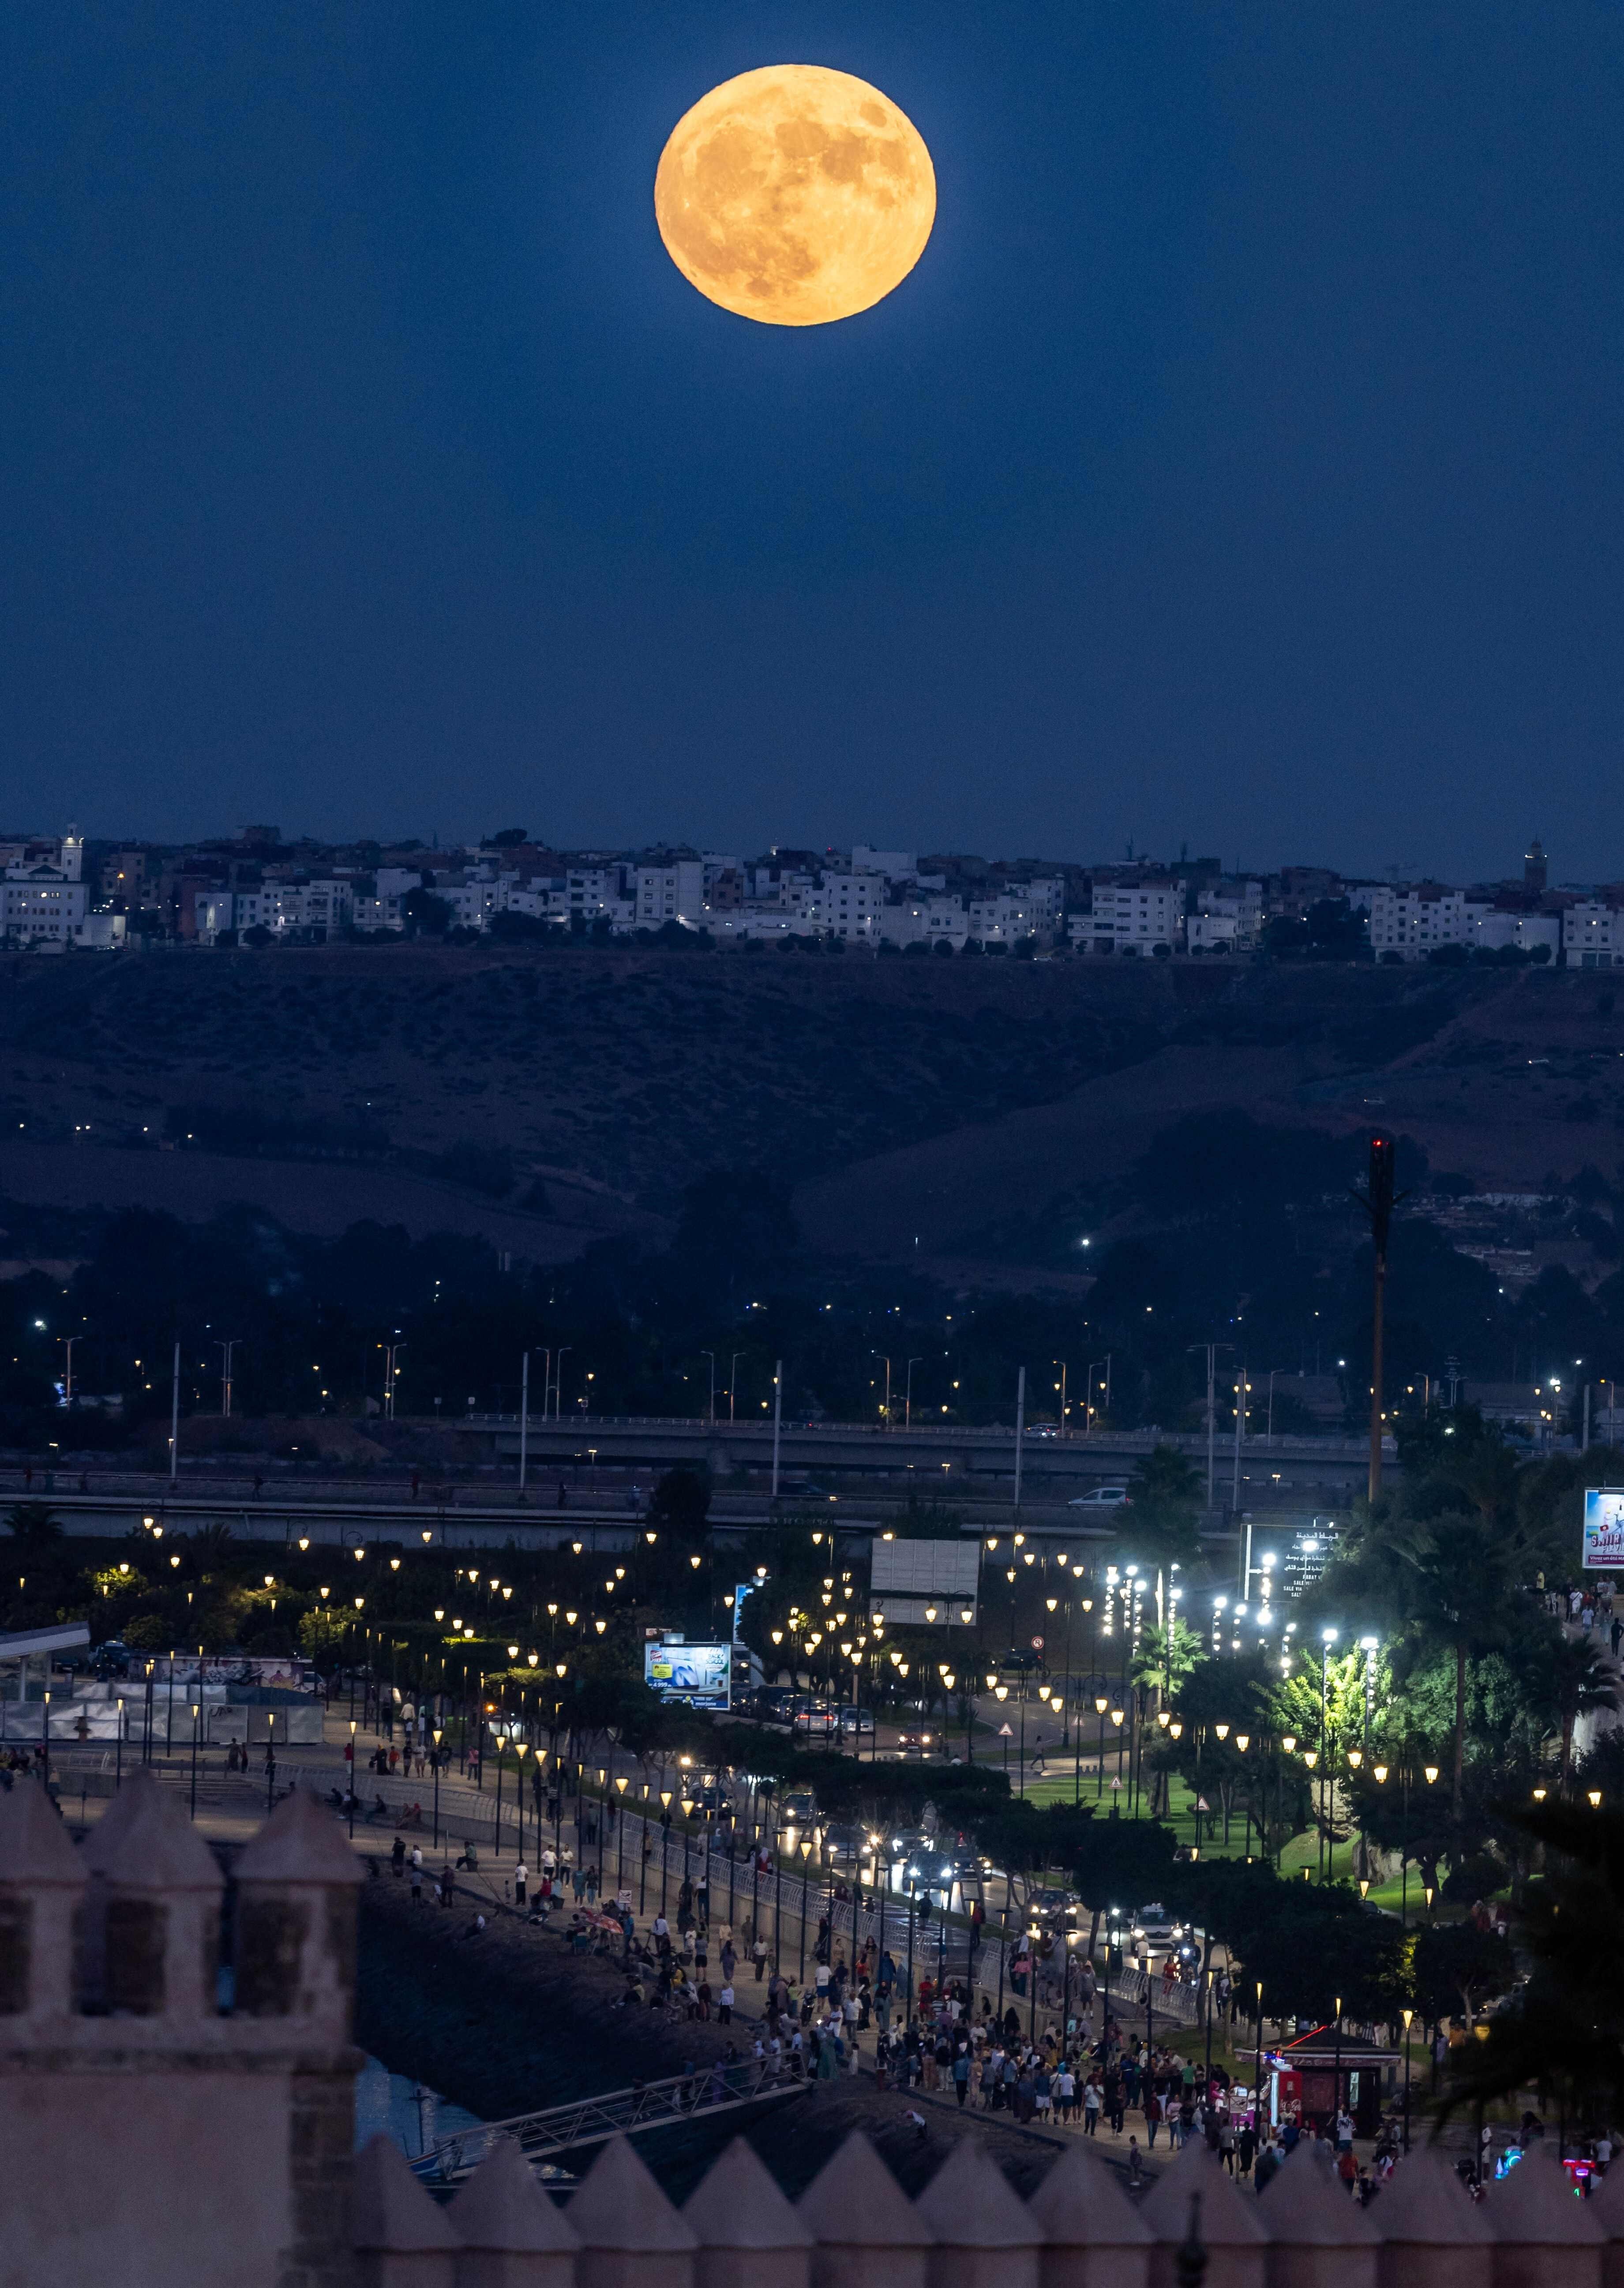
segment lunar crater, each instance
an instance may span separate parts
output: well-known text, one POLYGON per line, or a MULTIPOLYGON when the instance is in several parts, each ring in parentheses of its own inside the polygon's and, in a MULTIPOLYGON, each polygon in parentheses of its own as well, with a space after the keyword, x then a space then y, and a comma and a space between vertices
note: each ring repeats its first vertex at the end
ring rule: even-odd
POLYGON ((678 121, 661 157, 655 185, 656 219, 671 259, 701 293, 736 314, 774 324, 821 324, 869 308, 907 276, 929 240, 935 213, 935 179, 929 152, 907 116, 864 81, 819 66, 781 66, 746 74, 713 90, 678 121))

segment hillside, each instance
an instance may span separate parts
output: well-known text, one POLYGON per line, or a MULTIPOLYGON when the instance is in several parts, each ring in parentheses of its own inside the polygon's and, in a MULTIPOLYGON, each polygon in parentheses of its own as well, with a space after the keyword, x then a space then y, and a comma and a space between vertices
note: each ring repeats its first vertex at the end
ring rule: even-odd
POLYGON ((1510 1188, 1588 1161, 1614 1169, 1624 1066, 1612 995, 1596 977, 1500 972, 726 955, 628 949, 452 949, 418 945, 0 961, 0 1193, 13 1200, 89 1206, 140 1201, 199 1214, 226 1197, 256 1200, 292 1227, 334 1229, 357 1216, 475 1230, 533 1258, 572 1252, 606 1229, 662 1229, 685 1181, 713 1166, 764 1167, 796 1186, 809 1235, 822 1249, 990 1264, 1022 1252, 1001 1230, 1131 1159, 1160 1125, 1198 1108, 1237 1103, 1259 1116, 1347 1128, 1380 1118, 1419 1138, 1438 1164, 1510 1188))

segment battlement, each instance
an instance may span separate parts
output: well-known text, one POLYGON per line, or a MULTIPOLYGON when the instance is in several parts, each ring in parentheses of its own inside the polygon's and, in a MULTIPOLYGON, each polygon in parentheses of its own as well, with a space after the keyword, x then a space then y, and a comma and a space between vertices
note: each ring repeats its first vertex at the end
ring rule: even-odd
POLYGON ((973 2129, 915 2201, 906 2195, 865 2137, 853 2133, 794 2204, 739 2138, 678 2212, 623 2137, 607 2142, 565 2206, 549 2197, 513 2141, 504 2137, 443 2207, 385 2138, 353 2154, 356 2053, 351 2045, 358 1863, 334 1820, 309 1796, 287 1798, 238 1858, 231 1888, 177 1801, 139 1771, 78 1847, 39 1785, 25 1780, 0 1796, 0 2149, 7 2165, 0 2288, 113 2279, 130 2288, 1602 2288, 1624 2276, 1624 2166, 1580 2202, 1557 2159, 1533 2152, 1476 2205, 1439 2154, 1406 2158, 1367 2210, 1351 2200, 1318 2153, 1300 2148, 1261 2197, 1229 2178, 1200 2142, 1185 2147, 1137 2204, 1095 2151, 1069 2144, 1028 2202, 1010 2188, 973 2129), (223 1911, 235 1983, 222 2003, 223 1911))

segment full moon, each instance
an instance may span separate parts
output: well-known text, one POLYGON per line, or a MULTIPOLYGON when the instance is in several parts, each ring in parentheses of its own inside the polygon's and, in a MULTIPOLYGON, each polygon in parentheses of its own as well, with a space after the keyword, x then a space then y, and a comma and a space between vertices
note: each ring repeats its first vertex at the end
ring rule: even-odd
POLYGON ((910 119, 883 93, 858 77, 820 67, 798 64, 764 67, 713 88, 678 121, 661 153, 654 200, 661 239, 677 268, 701 293, 731 312, 759 322, 788 326, 817 325, 855 314, 877 304, 911 272, 929 240, 936 208, 935 176, 928 149, 910 119))

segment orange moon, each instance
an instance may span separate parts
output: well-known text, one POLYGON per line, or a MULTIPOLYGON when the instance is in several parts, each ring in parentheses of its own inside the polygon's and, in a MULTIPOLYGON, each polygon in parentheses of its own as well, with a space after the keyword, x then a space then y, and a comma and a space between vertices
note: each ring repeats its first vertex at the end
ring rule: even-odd
POLYGON ((676 266, 702 295, 731 312, 762 322, 796 327, 827 323, 868 309, 890 293, 913 269, 929 240, 937 207, 935 176, 928 149, 912 121, 882 92, 858 77, 821 67, 795 64, 756 69, 719 84, 685 114, 672 131, 658 163, 654 202, 661 236, 676 266))

